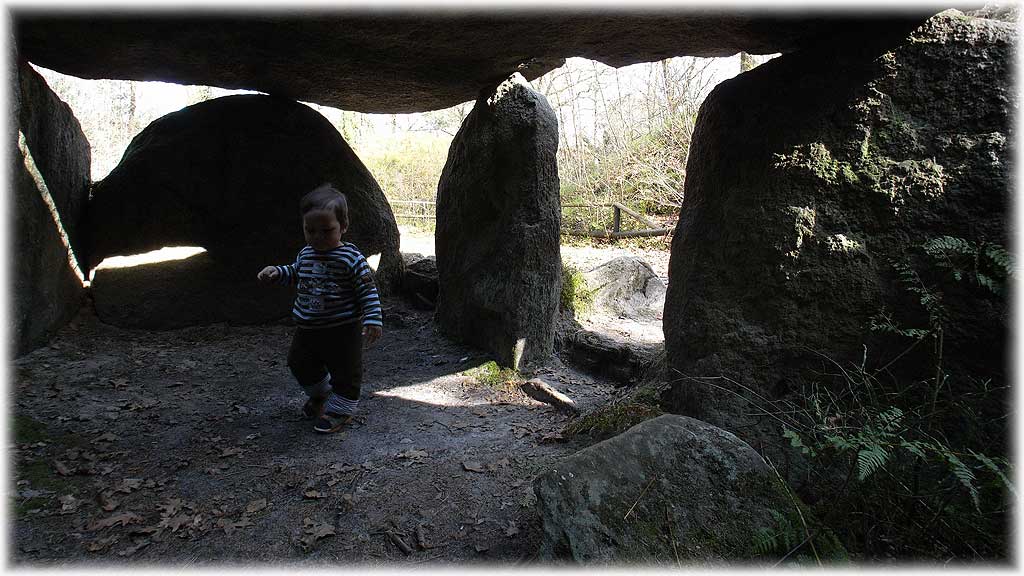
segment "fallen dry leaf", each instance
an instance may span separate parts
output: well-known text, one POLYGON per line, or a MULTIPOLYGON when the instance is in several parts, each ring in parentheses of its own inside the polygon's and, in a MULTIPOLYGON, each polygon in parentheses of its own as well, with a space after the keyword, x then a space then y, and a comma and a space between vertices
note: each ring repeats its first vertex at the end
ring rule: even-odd
POLYGON ((481 473, 485 473, 485 470, 481 463, 472 461, 462 462, 463 470, 481 473))
POLYGON ((565 442, 566 440, 561 433, 555 432, 554 432, 543 435, 539 443, 548 443, 565 442))
POLYGON ((509 461, 507 458, 503 458, 497 461, 487 464, 486 468, 490 471, 494 471, 500 468, 507 468, 509 465, 509 461))
POLYGON ((237 521, 232 521, 229 519, 222 518, 217 520, 216 525, 224 530, 226 534, 230 535, 234 531, 240 528, 251 526, 254 526, 247 516, 243 516, 237 521))
POLYGON ((98 503, 104 511, 110 512, 116 509, 119 505, 120 501, 112 499, 113 491, 102 490, 97 495, 97 501, 98 503))
POLYGON ((120 537, 119 535, 113 535, 109 537, 96 540, 88 543, 86 550, 90 552, 99 552, 105 550, 113 544, 119 541, 120 537))
POLYGON ((514 521, 513 520, 509 520, 508 524, 505 529, 505 535, 509 537, 515 536, 515 535, 519 534, 519 530, 514 521))
POLYGON ((160 528, 170 528, 172 533, 176 532, 180 529, 188 526, 193 523, 193 517, 186 514, 179 514, 175 516, 163 518, 157 526, 160 528))
POLYGON ((142 522, 143 518, 137 514, 130 512, 125 512, 91 523, 86 529, 93 531, 106 528, 117 525, 125 526, 142 522))
POLYGON ((126 493, 130 493, 134 490, 138 489, 143 485, 143 480, 139 478, 125 478, 115 489, 116 491, 126 493))
POLYGON ((332 525, 325 523, 318 523, 307 517, 304 520, 304 530, 305 536, 297 539, 297 543, 305 550, 307 551, 319 540, 326 537, 335 535, 336 533, 332 525))
POLYGON ((92 441, 92 444, 107 442, 112 442, 120 439, 120 437, 110 432, 106 432, 108 433, 103 434, 92 441))
POLYGON ((60 514, 67 514, 76 511, 81 505, 82 501, 69 494, 60 497, 59 500, 62 505, 60 514))
POLYGON ((161 504, 157 504, 157 509, 161 511, 161 516, 166 517, 170 517, 175 515, 183 509, 183 501, 178 498, 172 498, 161 504))
POLYGON ((245 514, 252 514, 267 508, 268 506, 268 502, 266 498, 262 498, 249 502, 245 510, 245 514))
POLYGON ((141 541, 134 546, 130 547, 117 553, 118 555, 124 557, 128 557, 133 555, 139 550, 151 544, 150 540, 146 539, 141 541))

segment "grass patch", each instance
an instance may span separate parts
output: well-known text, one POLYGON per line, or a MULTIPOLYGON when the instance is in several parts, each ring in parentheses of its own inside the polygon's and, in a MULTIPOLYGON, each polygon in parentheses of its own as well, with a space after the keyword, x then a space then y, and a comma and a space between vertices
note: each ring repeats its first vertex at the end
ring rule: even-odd
POLYGON ((13 429, 14 433, 13 442, 17 444, 34 444, 40 442, 45 442, 50 440, 49 436, 45 433, 46 428, 42 423, 24 416, 13 416, 13 429))
POLYGON ((563 436, 570 437, 585 435, 599 441, 617 435, 642 422, 664 414, 660 406, 659 399, 660 388, 653 385, 642 385, 631 394, 617 402, 603 406, 569 423, 562 432, 563 436))
POLYGON ((521 380, 521 375, 514 369, 500 367, 496 362, 492 360, 473 368, 467 369, 459 374, 473 379, 482 386, 499 389, 508 389, 514 387, 514 383, 521 380))

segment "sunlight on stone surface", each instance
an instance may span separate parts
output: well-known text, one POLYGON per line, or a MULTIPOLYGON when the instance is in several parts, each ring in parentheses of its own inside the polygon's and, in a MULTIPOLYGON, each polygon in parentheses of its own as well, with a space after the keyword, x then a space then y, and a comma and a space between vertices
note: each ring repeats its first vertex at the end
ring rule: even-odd
POLYGON ((57 233, 67 252, 68 264, 78 278, 86 285, 85 275, 79 266, 73 252, 68 235, 63 225, 57 208, 46 183, 34 160, 23 132, 18 130, 18 145, 25 168, 33 179, 41 198, 46 206, 54 223, 57 233))
POLYGON ((109 257, 103 260, 95 269, 108 268, 120 268, 133 267, 152 263, 185 259, 195 255, 206 251, 204 248, 192 246, 181 246, 177 247, 166 247, 153 251, 134 255, 109 257))
MULTIPOLYGON (((442 377, 423 382, 402 386, 396 386, 383 390, 374 391, 374 396, 389 397, 439 406, 461 407, 489 405, 491 402, 474 399, 465 399, 445 393, 442 380, 446 377, 442 377)), ((513 402, 503 401, 502 404, 528 406, 533 404, 528 401, 519 401, 513 402)))

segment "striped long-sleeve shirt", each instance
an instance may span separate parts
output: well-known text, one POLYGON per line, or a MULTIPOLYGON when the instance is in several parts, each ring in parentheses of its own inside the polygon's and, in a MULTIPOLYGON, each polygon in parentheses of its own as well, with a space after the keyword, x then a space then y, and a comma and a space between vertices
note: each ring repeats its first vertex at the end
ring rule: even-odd
POLYGON ((318 251, 307 245, 299 253, 295 263, 284 266, 275 266, 279 273, 278 282, 282 284, 293 284, 298 287, 292 313, 297 325, 306 328, 327 328, 361 321, 365 325, 382 325, 382 310, 372 271, 363 255, 351 243, 342 243, 339 247, 326 251, 318 251))

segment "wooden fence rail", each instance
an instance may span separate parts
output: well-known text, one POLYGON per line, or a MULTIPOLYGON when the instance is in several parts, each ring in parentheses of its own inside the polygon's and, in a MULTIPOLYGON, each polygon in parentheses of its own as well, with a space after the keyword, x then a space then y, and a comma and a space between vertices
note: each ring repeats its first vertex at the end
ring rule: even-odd
POLYGON ((613 211, 613 230, 581 230, 577 229, 561 230, 564 235, 583 236, 603 238, 622 238, 639 237, 662 236, 671 234, 674 228, 662 228, 644 216, 617 202, 612 203, 579 205, 562 205, 562 208, 580 208, 611 207, 613 211), (645 226, 645 229, 624 231, 621 229, 622 213, 626 214, 645 226))
MULTIPOLYGON (((662 228, 648 218, 618 202, 598 204, 578 204, 562 205, 561 209, 572 208, 592 208, 611 207, 613 211, 613 223, 612 230, 597 230, 563 229, 562 233, 567 235, 603 238, 621 238, 663 236, 671 234, 675 228, 662 228), (623 213, 647 227, 639 230, 622 230, 621 226, 623 213)), ((432 201, 410 200, 394 200, 390 203, 397 207, 405 207, 410 212, 394 214, 396 218, 426 219, 436 219, 436 203, 432 201)))

